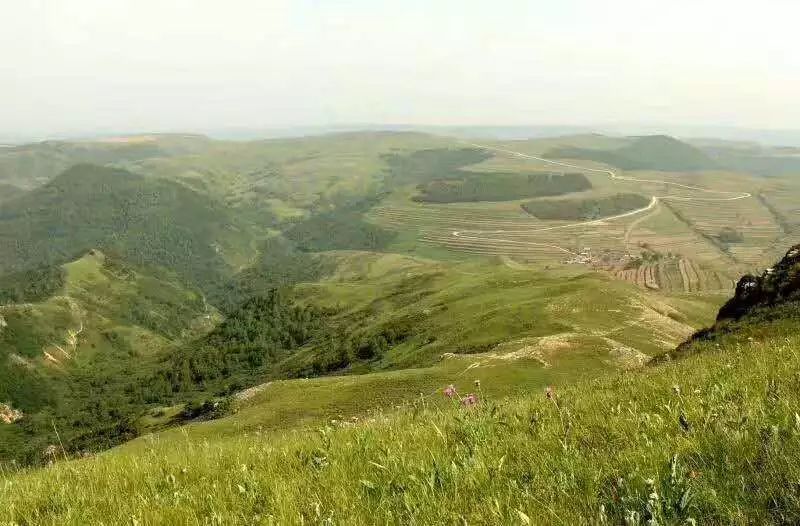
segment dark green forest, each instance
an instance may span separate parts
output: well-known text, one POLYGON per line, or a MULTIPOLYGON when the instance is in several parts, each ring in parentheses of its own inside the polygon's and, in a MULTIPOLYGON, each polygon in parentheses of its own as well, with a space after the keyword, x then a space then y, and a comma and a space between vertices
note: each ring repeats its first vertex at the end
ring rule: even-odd
POLYGON ((179 184, 161 179, 149 178, 119 169, 84 164, 72 167, 42 187, 0 206, 0 274, 37 267, 57 265, 74 259, 94 248, 118 254, 131 263, 143 265, 151 264, 173 269, 187 281, 198 284, 213 283, 227 277, 231 271, 213 241, 219 238, 231 245, 243 245, 249 242, 245 234, 246 228, 229 209, 179 184))
POLYGON ((529 197, 551 196, 591 189, 591 182, 582 174, 576 173, 558 174, 554 173, 532 172, 528 174, 493 172, 462 169, 491 158, 492 154, 481 149, 429 149, 402 155, 396 154, 383 157, 388 165, 386 180, 388 184, 400 184, 417 183, 418 194, 413 199, 420 202, 440 203, 513 200, 529 197))
POLYGON ((388 164, 387 177, 392 182, 401 184, 410 183, 421 183, 440 178, 457 178, 461 176, 462 172, 461 168, 487 160, 493 156, 487 150, 471 149, 431 149, 415 151, 409 154, 392 154, 384 155, 383 160, 388 164))
POLYGON ((286 232, 286 237, 294 241, 299 250, 309 252, 333 250, 367 250, 374 251, 383 249, 395 237, 394 233, 365 220, 362 215, 381 200, 381 195, 377 194, 363 198, 351 200, 341 199, 333 203, 331 207, 313 214, 310 218, 290 226, 286 232))
POLYGON ((649 203, 649 199, 638 194, 617 194, 603 198, 580 199, 538 200, 527 202, 521 205, 524 210, 538 219, 547 220, 591 220, 620 214, 645 207, 649 203))
POLYGON ((41 301, 54 295, 64 286, 64 270, 58 266, 45 266, 36 268, 0 275, 0 305, 14 303, 31 303, 41 301))

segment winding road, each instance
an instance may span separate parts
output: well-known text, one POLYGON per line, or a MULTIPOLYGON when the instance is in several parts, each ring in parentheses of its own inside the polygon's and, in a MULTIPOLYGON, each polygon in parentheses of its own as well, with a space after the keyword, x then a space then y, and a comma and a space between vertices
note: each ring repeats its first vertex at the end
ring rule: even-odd
MULTIPOLYGON (((580 171, 607 174, 611 180, 670 185, 699 192, 721 195, 728 195, 728 197, 697 197, 675 196, 652 196, 647 206, 624 213, 593 220, 543 227, 524 231, 528 233, 532 233, 579 227, 599 224, 640 214, 654 209, 660 200, 701 201, 719 202, 740 200, 753 196, 747 192, 741 192, 714 190, 669 181, 633 178, 619 175, 614 170, 601 168, 594 168, 548 159, 519 152, 490 146, 472 143, 464 143, 472 147, 498 152, 524 159, 535 160, 557 166, 575 169, 580 171)), ((578 255, 573 251, 557 245, 514 240, 506 240, 493 237, 480 237, 481 234, 500 234, 512 232, 507 230, 458 230, 451 233, 455 237, 475 241, 485 240, 494 242, 501 241, 513 244, 521 244, 553 248, 569 254, 578 255)))

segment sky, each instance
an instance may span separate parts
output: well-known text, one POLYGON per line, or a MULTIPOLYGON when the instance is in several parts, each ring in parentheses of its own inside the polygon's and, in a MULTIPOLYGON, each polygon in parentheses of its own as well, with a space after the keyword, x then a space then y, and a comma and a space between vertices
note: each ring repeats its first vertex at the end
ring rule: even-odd
POLYGON ((667 123, 685 125, 719 125, 775 129, 800 127, 800 58, 797 41, 800 25, 800 2, 793 0, 491 0, 0 0, 0 136, 74 134, 119 131, 204 131, 218 129, 340 125, 356 123, 447 125, 594 125, 604 123, 667 123))

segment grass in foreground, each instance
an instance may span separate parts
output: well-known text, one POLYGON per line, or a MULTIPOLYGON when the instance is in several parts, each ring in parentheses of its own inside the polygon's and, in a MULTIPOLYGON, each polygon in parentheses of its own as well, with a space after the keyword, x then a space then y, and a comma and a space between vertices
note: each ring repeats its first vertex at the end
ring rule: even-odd
POLYGON ((438 394, 390 413, 377 413, 358 421, 333 422, 317 430, 300 430, 280 435, 253 431, 233 437, 192 439, 189 432, 153 437, 84 461, 62 462, 43 470, 0 475, 0 523, 15 524, 565 524, 598 523, 703 524, 796 524, 800 518, 800 374, 800 338, 791 327, 780 321, 757 333, 727 335, 716 341, 697 343, 704 351, 680 361, 573 386, 555 386, 552 398, 540 390, 505 401, 486 400, 470 379, 455 385, 461 392, 476 391, 480 402, 469 408, 438 394))

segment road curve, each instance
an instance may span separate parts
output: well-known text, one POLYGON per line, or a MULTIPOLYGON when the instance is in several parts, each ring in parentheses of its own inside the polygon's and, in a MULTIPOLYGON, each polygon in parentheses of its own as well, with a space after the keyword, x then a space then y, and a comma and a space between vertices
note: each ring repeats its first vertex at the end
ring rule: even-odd
MULTIPOLYGON (((696 197, 674 196, 652 196, 647 206, 624 213, 593 220, 533 229, 525 232, 532 233, 593 225, 632 216, 654 209, 660 200, 703 201, 733 201, 752 197, 751 193, 715 190, 668 181, 644 179, 622 176, 610 169, 594 168, 548 159, 519 152, 485 145, 465 142, 469 146, 486 150, 499 152, 525 159, 535 160, 558 166, 589 172, 606 174, 613 180, 661 184, 670 185, 699 192, 723 195, 728 195, 728 197, 696 197)), ((508 230, 460 230, 451 232, 453 236, 465 239, 474 240, 486 239, 473 234, 497 234, 508 233, 508 230)), ((574 252, 559 246, 541 243, 507 240, 492 238, 491 241, 505 241, 514 244, 525 244, 535 246, 545 246, 557 249, 566 253, 575 254, 574 252)))

